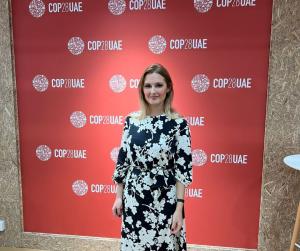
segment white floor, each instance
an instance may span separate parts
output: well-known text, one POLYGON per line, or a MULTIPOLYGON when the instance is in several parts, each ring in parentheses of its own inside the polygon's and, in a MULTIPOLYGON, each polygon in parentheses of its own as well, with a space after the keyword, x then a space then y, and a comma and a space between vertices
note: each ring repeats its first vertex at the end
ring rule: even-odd
POLYGON ((34 249, 22 248, 12 248, 4 247, 0 247, 0 251, 43 251, 41 250, 34 249))

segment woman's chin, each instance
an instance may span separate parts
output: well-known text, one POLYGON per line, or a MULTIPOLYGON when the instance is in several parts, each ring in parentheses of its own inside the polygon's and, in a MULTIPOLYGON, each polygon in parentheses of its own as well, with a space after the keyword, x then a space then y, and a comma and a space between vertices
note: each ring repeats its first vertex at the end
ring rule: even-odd
POLYGON ((147 100, 148 104, 151 105, 160 105, 162 102, 159 100, 147 100))

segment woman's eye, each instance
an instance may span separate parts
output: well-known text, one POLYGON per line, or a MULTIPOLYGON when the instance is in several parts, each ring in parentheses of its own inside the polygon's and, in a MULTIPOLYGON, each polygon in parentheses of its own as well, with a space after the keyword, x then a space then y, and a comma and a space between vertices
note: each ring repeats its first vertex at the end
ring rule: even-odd
POLYGON ((154 87, 156 88, 160 88, 163 87, 163 83, 157 83, 153 84, 146 84, 145 83, 144 88, 148 88, 146 89, 154 87))

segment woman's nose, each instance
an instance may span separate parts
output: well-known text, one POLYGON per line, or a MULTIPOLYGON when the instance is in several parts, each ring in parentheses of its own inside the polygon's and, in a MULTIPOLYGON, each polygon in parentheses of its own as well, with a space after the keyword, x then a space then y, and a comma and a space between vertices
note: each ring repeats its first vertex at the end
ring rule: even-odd
POLYGON ((153 87, 155 86, 151 87, 151 91, 150 89, 151 93, 155 93, 156 91, 155 87, 153 87))

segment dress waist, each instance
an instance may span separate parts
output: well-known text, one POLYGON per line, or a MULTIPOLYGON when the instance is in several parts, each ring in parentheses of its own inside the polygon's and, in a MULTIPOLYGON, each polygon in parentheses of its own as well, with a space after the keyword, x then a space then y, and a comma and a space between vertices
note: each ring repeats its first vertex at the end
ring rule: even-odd
POLYGON ((142 176, 150 178, 150 183, 151 183, 150 187, 151 189, 155 189, 165 187, 169 187, 176 184, 175 176, 174 175, 174 171, 171 169, 165 169, 167 168, 160 166, 156 165, 151 168, 152 169, 146 168, 142 168, 139 166, 131 166, 131 172, 135 177, 139 177, 142 176))

